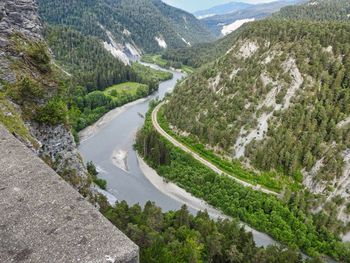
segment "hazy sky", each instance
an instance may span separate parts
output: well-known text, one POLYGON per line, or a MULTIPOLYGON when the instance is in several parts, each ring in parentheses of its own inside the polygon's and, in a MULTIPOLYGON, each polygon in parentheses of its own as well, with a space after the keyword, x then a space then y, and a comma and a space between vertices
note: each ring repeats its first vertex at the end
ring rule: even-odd
POLYGON ((239 2, 256 3, 271 2, 274 0, 222 0, 163 0, 164 2, 182 9, 186 10, 190 12, 206 9, 211 7, 225 3, 232 2, 239 2))

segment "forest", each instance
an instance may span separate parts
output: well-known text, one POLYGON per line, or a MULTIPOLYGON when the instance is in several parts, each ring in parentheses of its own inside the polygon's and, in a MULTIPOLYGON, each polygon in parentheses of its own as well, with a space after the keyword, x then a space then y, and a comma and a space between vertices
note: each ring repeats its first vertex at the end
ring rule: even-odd
POLYGON ((180 210, 163 213, 160 208, 150 201, 145 204, 144 208, 137 204, 129 207, 125 201, 115 203, 114 207, 110 206, 102 197, 100 200, 101 212, 116 226, 132 239, 140 248, 140 262, 151 263, 161 262, 174 263, 183 262, 198 263, 202 262, 241 263, 315 263, 323 262, 321 259, 317 259, 303 260, 300 254, 290 249, 280 246, 270 246, 266 248, 259 248, 256 246, 251 233, 246 232, 237 220, 221 220, 215 221, 209 218, 208 212, 198 212, 195 216, 190 214, 186 206, 182 206, 180 210))
POLYGON ((203 67, 185 81, 178 85, 165 108, 165 115, 170 124, 197 137, 197 142, 214 147, 231 156, 235 154, 234 146, 242 128, 249 132, 257 127, 259 117, 265 114, 273 113, 268 122, 268 130, 262 141, 254 140, 245 148, 245 157, 242 161, 247 161, 263 172, 278 171, 299 181, 301 170, 310 171, 317 161, 324 158, 325 164, 314 177, 316 181, 331 182, 342 175, 344 162, 342 152, 350 147, 348 126, 337 125, 350 114, 349 72, 350 30, 349 24, 337 23, 321 23, 301 21, 295 22, 270 19, 249 24, 240 34, 238 40, 227 55, 203 67), (291 105, 285 110, 275 110, 271 107, 261 107, 267 95, 277 86, 276 104, 284 105, 287 91, 292 84, 295 75, 286 74, 285 67, 288 58, 294 58, 298 69, 304 80, 299 89, 291 101, 291 105), (259 47, 255 53, 247 59, 240 57, 240 50, 246 42, 255 43, 259 47), (268 63, 262 63, 268 58, 274 58, 268 63))
POLYGON ((256 186, 259 185, 264 187, 277 193, 287 190, 296 191, 300 189, 300 180, 298 181, 289 178, 275 172, 265 172, 257 173, 244 167, 240 162, 222 153, 219 154, 212 150, 207 148, 202 144, 199 143, 195 136, 191 135, 185 136, 181 136, 170 127, 164 115, 163 108, 158 113, 158 121, 163 130, 176 139, 197 153, 229 175, 240 179, 256 186))
POLYGON ((168 47, 176 48, 188 46, 183 39, 193 44, 203 42, 208 42, 215 39, 210 32, 192 15, 186 12, 168 5, 159 0, 152 0, 148 1, 140 0, 126 0, 112 1, 108 0, 63 2, 59 0, 39 0, 39 9, 41 17, 50 25, 67 26, 72 29, 81 33, 85 36, 97 37, 102 41, 107 41, 108 38, 105 31, 97 25, 102 25, 112 33, 118 43, 123 44, 128 42, 134 44, 145 52, 158 52, 162 50, 155 39, 155 37, 164 37, 168 47))
MULTIPOLYGON (((126 83, 112 86, 104 90, 96 90, 89 93, 83 86, 77 86, 72 89, 68 105, 69 107, 69 120, 75 132, 79 131, 95 122, 106 113, 114 108, 119 107, 127 103, 147 96, 154 92, 158 89, 159 82, 173 78, 171 73, 154 70, 150 68, 137 63, 134 63, 131 67, 136 76, 136 80, 140 82, 140 83, 126 83), (114 88, 118 88, 119 87, 118 91, 114 88), (146 83, 147 84, 139 84, 141 83, 146 83)), ((78 140, 77 135, 75 140, 78 140)))
POLYGON ((301 5, 290 6, 283 8, 279 12, 274 15, 275 17, 280 18, 298 20, 326 21, 349 21, 350 6, 350 2, 346 0, 320 0, 322 1, 317 2, 319 3, 311 8, 310 7, 307 2, 301 5))

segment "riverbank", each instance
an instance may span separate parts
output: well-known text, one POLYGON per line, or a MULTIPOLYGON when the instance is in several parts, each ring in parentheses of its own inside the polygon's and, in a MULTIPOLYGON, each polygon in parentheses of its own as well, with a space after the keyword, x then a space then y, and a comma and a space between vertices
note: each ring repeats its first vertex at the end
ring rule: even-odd
POLYGON ((126 104, 120 107, 118 107, 110 111, 101 117, 98 121, 82 130, 78 133, 80 140, 81 143, 98 133, 99 129, 100 130, 110 123, 113 119, 117 117, 124 112, 129 108, 135 105, 143 102, 147 100, 148 96, 147 97, 136 100, 132 102, 126 104))
MULTIPOLYGON (((111 111, 98 120, 95 124, 81 132, 82 140, 79 149, 85 161, 91 161, 95 164, 101 178, 107 181, 107 192, 103 191, 112 205, 116 199, 120 200, 126 200, 130 205, 138 203, 142 206, 149 200, 153 201, 165 211, 180 209, 182 204, 186 204, 193 213, 197 211, 206 209, 210 212, 212 217, 228 218, 220 211, 210 206, 202 200, 197 198, 193 201, 193 196, 178 186, 174 184, 175 188, 170 188, 171 195, 164 192, 170 189, 162 187, 167 184, 157 174, 153 174, 160 180, 157 188, 152 180, 150 180, 150 175, 147 171, 147 164, 142 167, 132 146, 134 143, 135 134, 144 124, 145 119, 140 115, 144 116, 148 110, 148 102, 153 98, 163 99, 166 93, 170 92, 175 86, 177 81, 182 79, 184 75, 180 73, 171 71, 175 77, 171 80, 160 83, 159 90, 147 98, 132 102, 111 111), (122 169, 124 165, 120 168, 119 161, 117 167, 113 161, 113 158, 120 150, 127 151, 127 156, 119 154, 117 156, 120 161, 127 162, 128 172, 122 169)), ((277 243, 267 235, 252 229, 246 226, 246 230, 252 233, 255 241, 258 246, 267 246, 277 243)), ((147 65, 158 69, 160 68, 155 65, 147 65)))
MULTIPOLYGON (((205 201, 194 196, 175 184, 171 182, 165 182, 164 178, 158 175, 156 171, 152 168, 137 154, 137 159, 141 170, 146 178, 160 191, 166 195, 180 202, 185 204, 189 207, 194 209, 198 211, 202 211, 207 210, 208 214, 213 218, 218 219, 218 218, 225 219, 230 219, 232 218, 224 214, 219 210, 213 207, 207 203, 205 201)), ((265 233, 260 232, 241 222, 240 224, 244 227, 247 232, 252 232, 254 240, 257 246, 265 247, 271 245, 277 244, 279 243, 265 233)))
POLYGON ((200 210, 202 211, 207 210, 209 215, 214 218, 222 218, 224 219, 229 217, 225 215, 220 211, 214 208, 201 199, 195 197, 181 188, 177 185, 171 182, 165 182, 164 178, 158 175, 156 171, 152 168, 137 154, 137 158, 139 166, 142 172, 147 179, 160 191, 170 197, 182 203, 187 205, 189 207, 199 211, 200 210))

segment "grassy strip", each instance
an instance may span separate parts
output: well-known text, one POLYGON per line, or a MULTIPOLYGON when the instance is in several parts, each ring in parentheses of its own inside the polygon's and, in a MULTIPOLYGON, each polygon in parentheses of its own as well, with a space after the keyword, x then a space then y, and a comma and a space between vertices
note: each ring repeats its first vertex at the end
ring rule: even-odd
POLYGON ((164 68, 168 68, 173 67, 173 68, 182 70, 185 73, 190 74, 194 72, 194 68, 190 67, 191 66, 184 65, 181 63, 176 63, 163 59, 161 55, 147 55, 147 54, 143 56, 141 60, 144 62, 149 63, 155 64, 159 66, 164 68))
POLYGON ((326 254, 331 256, 344 262, 349 262, 350 254, 350 248, 341 242, 339 237, 332 233, 322 225, 318 225, 313 216, 299 208, 300 198, 293 198, 285 202, 273 196, 262 193, 240 185, 236 182, 224 176, 220 176, 205 166, 188 154, 173 145, 155 131, 151 122, 150 113, 148 113, 146 119, 145 126, 138 134, 136 142, 136 148, 149 164, 157 171, 159 175, 170 181, 174 182, 195 196, 222 210, 227 215, 238 218, 258 230, 269 234, 277 240, 292 248, 297 248, 301 249, 311 256, 315 256, 321 254, 326 254))
POLYGON ((151 82, 154 81, 158 82, 159 81, 165 81, 171 79, 173 76, 173 74, 169 72, 158 70, 153 69, 149 67, 143 65, 137 62, 132 64, 132 68, 137 75, 139 76, 141 83, 151 82))
POLYGON ((148 63, 156 64, 157 65, 161 67, 165 68, 169 67, 167 60, 162 59, 161 55, 153 55, 147 54, 143 56, 142 57, 141 61, 148 63))
POLYGON ((238 178, 255 186, 260 185, 267 189, 268 189, 277 193, 281 192, 286 185, 293 190, 297 190, 300 186, 297 183, 279 176, 273 172, 264 172, 259 175, 253 172, 243 168, 239 161, 223 159, 216 154, 212 151, 205 148, 202 144, 198 143, 195 139, 190 136, 186 137, 181 136, 176 133, 170 128, 168 123, 164 116, 163 109, 160 109, 158 113, 158 121, 160 125, 166 132, 179 141, 198 154, 203 158, 212 163, 229 175, 238 178))
POLYGON ((116 85, 112 86, 103 91, 104 94, 113 98, 113 99, 117 99, 121 96, 125 96, 129 95, 134 97, 138 97, 138 94, 142 95, 148 93, 148 87, 147 85, 134 82, 125 82, 127 83, 123 83, 116 85))

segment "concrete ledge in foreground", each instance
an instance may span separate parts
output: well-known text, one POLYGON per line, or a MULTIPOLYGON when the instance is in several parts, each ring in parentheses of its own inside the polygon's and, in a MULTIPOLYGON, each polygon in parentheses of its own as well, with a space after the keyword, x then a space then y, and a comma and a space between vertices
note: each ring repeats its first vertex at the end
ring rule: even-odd
POLYGON ((121 262, 138 263, 139 252, 138 247, 106 219, 100 214, 98 210, 85 200, 68 184, 62 179, 47 165, 13 136, 0 124, 0 262, 56 262, 117 263, 121 262))

